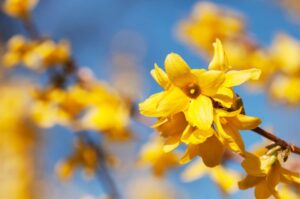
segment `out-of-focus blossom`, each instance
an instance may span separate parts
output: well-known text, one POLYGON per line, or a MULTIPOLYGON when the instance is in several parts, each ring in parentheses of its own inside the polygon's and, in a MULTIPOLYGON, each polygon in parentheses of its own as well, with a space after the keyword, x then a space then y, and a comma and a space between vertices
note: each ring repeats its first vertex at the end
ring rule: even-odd
POLYGON ((23 86, 19 85, 2 84, 0 87, 0 156, 1 160, 0 169, 0 198, 11 199, 32 199, 36 197, 34 194, 38 192, 31 191, 37 189, 36 185, 36 169, 37 167, 35 158, 37 137, 35 129, 29 117, 30 96, 28 94, 28 88, 26 82, 23 86))
POLYGON ((24 66, 34 70, 41 70, 46 69, 50 66, 60 64, 65 64, 70 58, 70 47, 67 41, 63 40, 57 43, 49 39, 38 41, 30 41, 22 36, 18 35, 13 37, 8 41, 7 52, 3 56, 2 61, 5 67, 11 67, 15 66, 19 64, 23 64, 24 66))
POLYGON ((96 150, 91 146, 83 141, 77 140, 75 144, 75 150, 72 155, 71 155, 66 159, 58 163, 56 170, 59 177, 63 180, 69 180, 72 176, 76 168, 83 167, 84 171, 87 176, 93 176, 97 169, 99 165, 98 156, 96 150))
POLYGON ((245 30, 244 23, 242 17, 239 13, 233 11, 225 8, 218 7, 214 4, 209 2, 202 2, 195 5, 194 9, 191 15, 188 19, 181 22, 179 26, 179 37, 186 42, 197 49, 203 52, 211 52, 211 45, 217 37, 223 41, 233 40, 239 37, 244 34, 245 30))
POLYGON ((11 16, 21 18, 27 20, 30 15, 31 10, 35 7, 38 2, 38 0, 5 0, 3 4, 3 9, 6 13, 7 14, 11 16))
POLYGON ((199 159, 192 163, 186 168, 182 174, 182 179, 186 182, 188 182, 196 180, 201 178, 206 175, 208 175, 216 184, 220 189, 220 190, 226 194, 231 194, 236 191, 238 190, 237 182, 238 182, 240 178, 240 174, 239 174, 235 171, 228 169, 223 166, 220 165, 213 168, 209 168, 205 166, 201 160, 199 159))
POLYGON ((300 41, 286 34, 282 33, 276 35, 269 50, 273 61, 276 66, 277 70, 281 71, 286 74, 289 75, 300 75, 300 59, 299 55, 300 51, 300 41))
POLYGON ((167 152, 169 153, 164 152, 162 148, 163 146, 163 140, 158 137, 153 138, 155 139, 150 140, 150 142, 143 146, 143 147, 141 151, 139 162, 142 165, 150 165, 154 174, 158 176, 162 176, 167 170, 174 167, 178 165, 179 161, 178 155, 174 152, 167 152))
POLYGON ((288 104, 295 105, 299 104, 300 100, 300 89, 299 91, 300 83, 300 78, 298 77, 290 77, 283 75, 279 75, 281 76, 277 76, 275 80, 272 83, 270 88, 271 90, 271 96, 275 99, 279 100, 288 104))
POLYGON ((67 89, 56 88, 52 88, 43 91, 38 89, 33 92, 36 100, 32 109, 32 115, 34 120, 42 127, 51 127, 57 124, 69 127, 77 131, 86 130, 92 130, 103 133, 108 138, 115 140, 124 140, 130 138, 131 134, 129 129, 130 115, 130 105, 116 92, 111 89, 101 82, 94 82, 87 85, 75 85, 71 86, 67 89))

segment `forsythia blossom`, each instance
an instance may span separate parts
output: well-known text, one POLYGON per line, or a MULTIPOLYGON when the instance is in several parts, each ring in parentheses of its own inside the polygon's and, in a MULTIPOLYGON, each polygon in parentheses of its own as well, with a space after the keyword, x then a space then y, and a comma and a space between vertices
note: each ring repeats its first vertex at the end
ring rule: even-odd
POLYGON ((242 107, 236 107, 237 97, 232 88, 241 84, 251 79, 258 79, 260 74, 259 69, 237 70, 232 70, 228 62, 220 40, 217 40, 214 44, 214 56, 207 69, 191 69, 185 61, 178 55, 174 53, 169 54, 165 61, 166 74, 158 65, 150 72, 159 85, 163 87, 164 91, 151 96, 139 105, 141 113, 146 116, 153 117, 157 117, 159 120, 154 126, 166 140, 166 145, 165 150, 170 151, 174 149, 181 143, 187 144, 187 150, 181 161, 183 163, 187 162, 198 155, 202 157, 205 164, 210 167, 218 165, 220 163, 225 147, 237 153, 244 154, 244 149, 243 142, 239 134, 239 130, 253 129, 260 124, 260 119, 248 116, 242 114, 242 107))

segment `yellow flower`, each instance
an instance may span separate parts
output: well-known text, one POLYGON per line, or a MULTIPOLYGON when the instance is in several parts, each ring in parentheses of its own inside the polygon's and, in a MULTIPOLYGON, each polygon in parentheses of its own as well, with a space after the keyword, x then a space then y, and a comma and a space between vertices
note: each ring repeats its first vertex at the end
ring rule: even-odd
POLYGON ((289 76, 283 75, 278 75, 274 80, 271 85, 270 89, 271 95, 275 100, 291 105, 295 105, 299 104, 300 100, 300 90, 298 89, 300 85, 300 78, 298 77, 289 76))
POLYGON ((283 33, 280 33, 276 35, 270 48, 271 57, 272 57, 274 64, 278 70, 280 70, 287 74, 291 75, 295 75, 300 74, 300 59, 298 55, 299 55, 300 51, 300 41, 295 39, 288 35, 283 33))
POLYGON ((48 39, 49 40, 35 41, 30 41, 21 36, 18 35, 11 38, 8 43, 7 47, 7 51, 3 57, 3 64, 7 67, 11 67, 15 66, 19 64, 23 64, 27 67, 34 70, 43 70, 50 66, 61 64, 65 64, 70 58, 70 46, 67 41, 63 40, 57 43, 48 39))
POLYGON ((86 129, 90 129, 104 133, 107 137, 113 140, 125 140, 131 138, 131 133, 129 129, 130 117, 130 106, 125 99, 112 89, 100 82, 96 82, 91 84, 87 90, 87 94, 85 98, 88 102, 89 105, 86 110, 81 120, 82 126, 86 129))
POLYGON ((95 172, 99 165, 99 158, 98 160, 96 149, 88 144, 80 140, 77 140, 75 144, 75 149, 73 153, 65 160, 59 162, 56 168, 56 171, 61 180, 69 180, 72 176, 75 170, 79 167, 83 167, 85 173, 89 178, 89 176, 93 176, 95 172))
POLYGON ((280 182, 285 183, 300 184, 300 174, 288 170, 282 167, 280 163, 276 154, 266 154, 260 157, 246 152, 244 161, 242 163, 243 167, 247 173, 247 176, 243 180, 239 182, 239 189, 247 189, 255 186, 255 195, 257 199, 267 199, 272 195, 276 198, 280 198, 277 188, 277 186, 280 182))
POLYGON ((200 160, 196 160, 196 161, 192 163, 186 168, 182 174, 182 179, 186 182, 188 182, 196 180, 203 177, 203 176, 207 175, 212 179, 210 180, 214 181, 221 191, 227 194, 230 194, 236 191, 238 187, 237 186, 238 179, 240 179, 240 175, 236 172, 232 170, 226 168, 220 165, 212 168, 206 167, 206 165, 200 160))
POLYGON ((27 53, 30 48, 28 44, 28 42, 24 37, 20 35, 15 35, 17 36, 13 36, 8 42, 7 47, 7 51, 3 56, 3 62, 4 66, 9 67, 15 66, 16 65, 22 62, 23 59, 25 54, 27 53))
POLYGON ((187 19, 183 21, 179 25, 178 30, 180 38, 198 50, 206 52, 211 52, 211 44, 216 38, 220 38, 223 41, 233 40, 240 37, 244 35, 245 29, 244 23, 240 14, 234 11, 221 7, 219 7, 212 3, 208 2, 202 2, 195 5, 192 15, 187 19))
POLYGON ((219 138, 224 145, 233 151, 238 153, 243 154, 245 150, 243 141, 239 133, 239 130, 250 130, 255 128, 262 122, 259 118, 247 116, 248 115, 241 114, 242 108, 238 109, 240 110, 229 112, 225 111, 221 109, 215 109, 215 114, 214 121, 216 125, 218 138, 219 138))
POLYGON ((70 46, 68 42, 64 40, 63 40, 58 43, 56 43, 50 40, 46 40, 36 44, 36 46, 28 51, 24 57, 23 61, 26 66, 32 69, 44 69, 50 66, 52 66, 58 64, 65 64, 70 58, 70 46))
POLYGON ((150 142, 143 146, 140 156, 139 164, 144 165, 150 165, 154 174, 158 176, 162 176, 167 170, 174 167, 178 165, 179 160, 177 154, 173 152, 167 152, 167 153, 162 150, 163 142, 159 137, 155 137, 155 138, 150 141, 150 142))
POLYGON ((9 15, 15 17, 26 19, 29 17, 31 11, 35 6, 38 2, 38 0, 5 0, 3 7, 4 11, 9 15))

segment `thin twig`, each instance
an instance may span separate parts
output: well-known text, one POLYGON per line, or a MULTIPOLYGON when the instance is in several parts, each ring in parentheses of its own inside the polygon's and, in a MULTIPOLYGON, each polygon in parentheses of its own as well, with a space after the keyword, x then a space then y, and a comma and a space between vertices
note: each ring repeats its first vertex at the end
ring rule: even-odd
POLYGON ((284 149, 289 149, 294 153, 300 155, 300 147, 294 145, 289 143, 286 141, 265 130, 259 127, 254 128, 256 129, 252 129, 252 131, 272 141, 283 148, 284 149))

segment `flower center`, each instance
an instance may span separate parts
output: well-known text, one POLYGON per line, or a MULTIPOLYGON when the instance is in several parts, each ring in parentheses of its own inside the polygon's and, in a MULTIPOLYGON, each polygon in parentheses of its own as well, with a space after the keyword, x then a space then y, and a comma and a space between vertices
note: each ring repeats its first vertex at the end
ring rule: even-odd
POLYGON ((201 90, 199 86, 197 84, 193 83, 192 83, 188 85, 187 84, 186 90, 187 90, 186 94, 191 98, 196 98, 201 94, 201 90))

